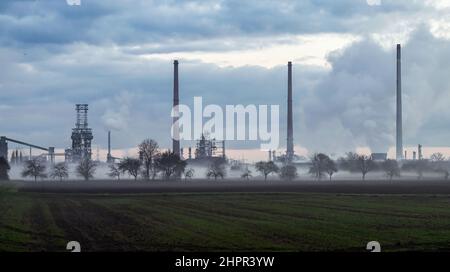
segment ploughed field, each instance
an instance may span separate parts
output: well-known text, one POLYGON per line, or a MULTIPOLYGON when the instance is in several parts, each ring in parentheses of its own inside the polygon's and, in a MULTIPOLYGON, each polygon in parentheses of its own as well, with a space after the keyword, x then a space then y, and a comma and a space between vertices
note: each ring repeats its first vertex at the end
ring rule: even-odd
POLYGON ((82 251, 342 251, 363 252, 368 241, 380 241, 383 251, 450 251, 450 195, 447 191, 450 187, 447 183, 421 183, 389 184, 351 183, 340 185, 325 183, 321 185, 276 183, 260 183, 252 190, 251 185, 245 186, 228 183, 209 185, 195 184, 146 185, 130 183, 131 190, 118 190, 126 187, 122 182, 111 187, 99 182, 90 184, 77 183, 61 185, 54 184, 26 185, 20 184, 13 187, 0 187, 0 251, 66 251, 66 242, 75 240, 81 243, 82 251), (387 194, 385 188, 392 188, 395 193, 387 194), (93 186, 97 190, 86 190, 85 186, 93 186), (178 192, 171 187, 185 188, 178 192))

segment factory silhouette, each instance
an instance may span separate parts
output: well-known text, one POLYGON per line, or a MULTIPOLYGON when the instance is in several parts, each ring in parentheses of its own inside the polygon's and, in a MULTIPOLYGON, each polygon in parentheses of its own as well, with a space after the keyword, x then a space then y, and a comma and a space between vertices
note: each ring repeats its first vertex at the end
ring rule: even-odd
MULTIPOLYGON (((45 147, 4 136, 0 136, 0 156, 14 164, 19 164, 29 160, 33 159, 32 150, 34 149, 44 151, 42 155, 36 156, 54 165, 56 157, 63 157, 65 162, 75 164, 85 160, 92 160, 92 142, 94 138, 93 130, 89 127, 88 118, 88 112, 89 108, 88 104, 75 104, 76 119, 75 126, 72 130, 71 138, 72 144, 70 147, 65 149, 63 153, 55 153, 55 147, 45 147), (14 143, 29 148, 29 154, 22 153, 22 150, 13 150, 9 157, 8 143, 14 143)), ((180 146, 179 133, 179 127, 175 125, 178 121, 178 117, 173 117, 172 146, 171 152, 189 165, 198 165, 214 163, 214 162, 223 163, 229 162, 232 166, 240 164, 232 160, 228 160, 226 154, 226 145, 225 140, 219 141, 213 138, 209 138, 207 131, 198 139, 194 151, 192 146, 187 147, 187 154, 185 154, 186 147, 180 146)), ((272 150, 268 152, 268 162, 281 163, 285 165, 290 165, 298 163, 299 158, 294 151, 293 88, 292 62, 288 62, 287 107, 287 128, 286 149, 285 153, 280 156, 276 156, 276 151, 272 150)), ((403 147, 402 108, 402 74, 401 45, 398 43, 397 48, 396 99, 396 161, 401 162, 408 158, 407 154, 403 147)), ((180 105, 179 92, 179 63, 176 59, 173 64, 173 108, 176 109, 180 105)), ((112 164, 123 159, 123 158, 114 157, 111 152, 111 131, 108 131, 108 150, 106 161, 108 164, 112 164)), ((387 153, 381 150, 381 152, 373 153, 368 159, 375 161, 382 162, 388 160, 387 153)), ((422 146, 419 144, 417 152, 413 152, 412 161, 423 160, 422 146)), ((311 163, 315 164, 313 158, 311 163)))

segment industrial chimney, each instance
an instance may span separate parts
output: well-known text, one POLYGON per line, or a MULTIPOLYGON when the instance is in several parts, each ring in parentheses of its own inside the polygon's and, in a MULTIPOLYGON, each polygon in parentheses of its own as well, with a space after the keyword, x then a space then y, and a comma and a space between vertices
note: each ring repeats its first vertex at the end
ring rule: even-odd
POLYGON ((107 163, 112 163, 113 161, 111 153, 111 131, 108 131, 108 148, 107 159, 107 163))
MULTIPOLYGON (((173 96, 173 106, 177 113, 178 112, 179 100, 179 88, 178 67, 178 60, 174 60, 174 75, 173 96)), ((180 156, 180 152, 179 131, 179 127, 174 125, 173 128, 173 144, 172 148, 174 153, 180 156)), ((178 117, 173 117, 173 124, 174 124, 178 121, 178 117)))
POLYGON ((402 160, 403 158, 403 146, 402 123, 402 91, 401 68, 401 46, 399 43, 397 46, 397 90, 396 94, 397 98, 397 103, 396 126, 396 159, 398 160, 402 160))
POLYGON ((287 162, 290 163, 292 162, 294 153, 293 134, 293 116, 292 95, 292 62, 289 62, 288 65, 288 106, 287 127, 287 150, 286 154, 287 158, 287 162))

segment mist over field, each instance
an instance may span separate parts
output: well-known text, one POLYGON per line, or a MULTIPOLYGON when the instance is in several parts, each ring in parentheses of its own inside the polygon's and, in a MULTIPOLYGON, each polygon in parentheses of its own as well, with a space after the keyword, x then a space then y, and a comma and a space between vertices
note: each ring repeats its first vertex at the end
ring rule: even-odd
MULTIPOLYGON (((211 182, 217 182, 219 183, 224 181, 241 182, 245 182, 247 179, 242 178, 243 170, 232 170, 228 167, 226 175, 223 179, 220 178, 216 180, 212 178, 208 179, 206 175, 208 170, 208 166, 189 165, 185 168, 194 170, 194 176, 190 179, 181 179, 180 182, 197 182, 200 180, 208 180, 211 182)), ((333 175, 332 180, 337 182, 342 181, 354 180, 355 181, 361 180, 361 174, 357 173, 351 173, 347 171, 340 171, 333 175)), ((98 180, 109 180, 113 181, 115 180, 108 175, 110 171, 107 164, 103 163, 97 167, 93 181, 98 180)), ((10 177, 11 180, 23 180, 29 182, 34 182, 33 178, 26 178, 22 177, 23 166, 17 165, 11 166, 10 177)), ((298 182, 307 181, 314 181, 315 179, 309 172, 309 167, 298 167, 298 176, 295 180, 298 182)), ((264 181, 264 176, 256 170, 255 165, 249 165, 248 168, 252 173, 252 177, 248 181, 253 182, 264 181)), ((403 171, 400 177, 395 178, 395 180, 418 180, 417 174, 413 171, 403 171)), ((383 171, 376 171, 368 174, 367 179, 384 181, 388 179, 383 171)), ((69 178, 66 180, 79 181, 83 181, 82 177, 78 176, 75 170, 76 166, 75 164, 69 164, 69 178)), ((425 174, 427 179, 438 180, 444 180, 441 174, 430 171, 425 174)), ((271 174, 268 179, 274 181, 283 181, 277 174, 271 174)), ((120 180, 133 180, 134 178, 127 174, 123 174, 120 180)), ((45 178, 38 180, 38 182, 47 181, 51 181, 59 183, 58 179, 45 178)), ((154 181, 161 182, 174 182, 172 181, 166 181, 158 175, 154 181)), ((149 183, 155 182, 152 180, 145 180, 140 177, 138 181, 149 183)), ((51 165, 47 165, 47 172, 51 171, 51 165)), ((328 180, 325 176, 322 181, 316 181, 319 183, 328 180)))
MULTIPOLYGON (((228 269, 256 268, 248 271, 286 271, 307 266, 301 252, 450 252, 450 0, 347 0, 343 1, 295 0, 0 0, 0 252, 143 252, 145 269, 157 271, 208 271, 219 263, 208 252, 232 257, 228 269), (294 264, 285 269, 274 267, 251 267, 241 256, 258 255, 262 252, 273 255, 277 265, 291 258, 294 264), (159 262, 165 268, 159 269, 154 265, 159 262)), ((342 256, 338 260, 348 266, 361 259, 365 262, 359 269, 376 264, 373 260, 342 256)), ((63 256, 50 256, 46 269, 58 259, 65 261, 61 271, 83 259, 67 260, 63 256)), ((28 263, 36 269, 44 254, 31 261, 21 257, 11 268, 17 270, 17 264, 28 263)), ((312 267, 325 263, 336 269, 335 262, 321 255, 312 267)), ((120 256, 104 262, 125 261, 127 271, 136 263, 120 256)), ((0 256, 2 267, 14 255, 0 256)))

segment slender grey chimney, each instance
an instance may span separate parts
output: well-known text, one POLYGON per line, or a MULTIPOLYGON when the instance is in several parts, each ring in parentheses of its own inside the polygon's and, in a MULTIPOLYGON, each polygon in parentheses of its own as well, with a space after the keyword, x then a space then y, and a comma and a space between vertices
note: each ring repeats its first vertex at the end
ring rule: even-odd
POLYGON ((222 158, 225 159, 226 159, 226 149, 225 140, 222 141, 222 146, 223 150, 221 151, 223 151, 222 158))
POLYGON ((292 62, 289 62, 288 65, 288 107, 287 128, 287 150, 286 154, 288 163, 292 162, 294 153, 293 134, 293 116, 292 95, 293 97, 292 90, 292 62))
POLYGON ((396 130, 396 156, 397 160, 402 160, 403 158, 403 146, 402 123, 402 91, 401 68, 401 45, 397 43, 397 94, 396 92, 397 100, 397 107, 396 130))
MULTIPOLYGON (((179 99, 179 88, 178 67, 178 60, 174 60, 174 76, 173 97, 173 106, 176 111, 178 111, 179 99)), ((179 127, 177 126, 173 126, 173 144, 172 149, 175 154, 180 155, 180 151, 179 132, 179 127)), ((178 121, 178 117, 173 117, 173 124, 174 124, 178 121)))
POLYGON ((110 163, 112 162, 111 147, 111 131, 108 131, 108 149, 107 158, 107 162, 110 163))
POLYGON ((112 132, 108 131, 108 154, 111 154, 111 133, 112 132))

